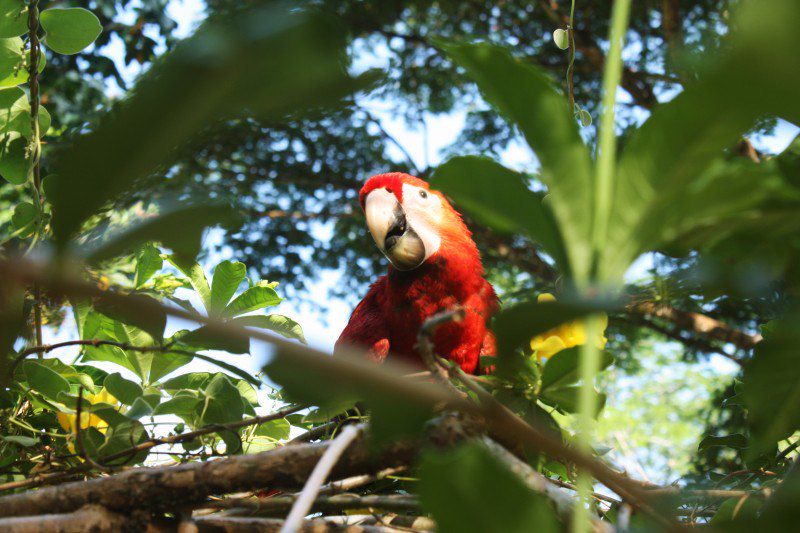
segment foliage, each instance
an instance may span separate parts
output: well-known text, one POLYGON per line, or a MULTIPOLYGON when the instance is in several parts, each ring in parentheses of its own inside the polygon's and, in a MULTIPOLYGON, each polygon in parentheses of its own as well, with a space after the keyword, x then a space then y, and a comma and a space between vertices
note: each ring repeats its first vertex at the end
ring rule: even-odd
MULTIPOLYGON (((573 509, 565 512, 483 446, 473 442, 445 451, 424 450, 415 471, 422 506, 444 531, 564 530, 567 514, 577 531, 595 514, 624 528, 620 502, 599 507, 589 498, 594 477, 637 509, 637 519, 696 521, 687 486, 735 488, 758 502, 745 508, 731 500, 710 505, 712 524, 786 524, 795 518, 798 413, 797 330, 795 265, 799 194, 797 141, 782 154, 758 162, 734 156, 735 143, 769 116, 799 122, 797 6, 792 0, 743 1, 729 26, 707 2, 694 2, 690 10, 704 51, 728 34, 703 61, 680 61, 671 41, 655 60, 646 50, 643 66, 664 62, 664 88, 681 85, 681 93, 659 106, 643 72, 620 60, 630 2, 615 2, 610 28, 605 25, 611 2, 590 3, 575 21, 544 1, 534 16, 515 2, 517 21, 503 21, 482 3, 412 3, 404 10, 388 4, 311 2, 341 16, 276 2, 244 7, 212 2, 209 21, 152 65, 122 102, 88 122, 48 111, 39 82, 92 45, 107 20, 79 7, 43 9, 14 0, 0 10, 0 146, 0 169, 13 207, 4 221, 2 268, 30 268, 24 289, 17 273, 0 283, 0 373, 0 471, 7 489, 31 486, 39 473, 92 472, 151 462, 157 445, 180 443, 166 452, 177 460, 266 451, 287 440, 293 427, 307 429, 368 415, 370 443, 379 447, 422 435, 446 407, 478 419, 510 440, 517 462, 578 492, 573 509), (491 133, 480 143, 490 154, 519 132, 541 165, 520 173, 489 158, 460 154, 424 173, 483 229, 481 244, 492 242, 488 262, 495 267, 502 247, 520 250, 515 269, 496 272, 512 296, 492 324, 499 350, 494 374, 473 379, 430 354, 437 383, 407 380, 412 369, 324 355, 307 346, 301 326, 289 317, 261 312, 282 302, 277 282, 249 277, 246 262, 222 260, 208 276, 198 259, 204 230, 218 226, 239 233, 230 243, 257 257, 266 245, 280 248, 284 277, 302 272, 316 244, 307 211, 334 223, 335 243, 313 262, 315 268, 345 265, 361 248, 337 252, 357 239, 361 219, 347 206, 364 171, 388 165, 386 135, 352 95, 377 86, 373 95, 401 94, 436 113, 467 97, 480 103, 469 118, 491 133), (652 507, 642 488, 604 465, 594 420, 603 417, 608 391, 597 390, 597 374, 616 363, 617 337, 633 338, 614 322, 628 315, 631 299, 653 303, 677 287, 666 301, 692 302, 692 309, 736 317, 736 324, 764 325, 768 303, 777 318, 768 324, 724 405, 740 414, 722 433, 702 436, 697 456, 722 448, 748 471, 714 471, 720 461, 677 485, 675 500, 652 507), (263 373, 282 388, 269 399, 311 411, 259 421, 261 376, 228 361, 254 350, 249 338, 273 339, 274 351, 263 373), (372 72, 356 75, 344 60, 354 37, 366 42, 381 34, 402 66, 380 85, 372 72), (763 250, 782 249, 764 283, 737 286, 725 265, 751 256, 755 242, 763 250), (639 256, 656 253, 676 255, 666 279, 626 287, 625 273, 639 256), (617 79, 639 106, 656 109, 641 125, 625 114, 615 122, 617 79), (588 96, 598 89, 600 65, 605 65, 603 116, 597 141, 583 130, 600 111, 588 96), (74 323, 74 340, 46 346, 42 329, 50 324, 74 323), (530 266, 534 257, 557 299, 535 296, 530 266), (504 45, 542 27, 540 12, 550 16, 547 29, 514 50, 539 60, 521 59, 504 45), (240 221, 256 212, 288 226, 252 239, 264 226, 240 221), (563 92, 538 64, 567 67, 567 89, 563 92), (574 59, 595 66, 573 85, 574 59), (461 12, 446 25, 436 24, 436 9, 461 12), (607 58, 595 41, 598 27, 609 32, 607 58), (207 178, 203 197, 189 194, 197 175, 207 178), (191 328, 175 330, 167 315, 193 320, 191 328), (190 368, 197 360, 216 365, 212 373, 190 368), (70 364, 56 350, 78 347, 70 364), (716 266, 727 274, 702 277, 702 269, 716 266), (316 194, 322 176, 342 173, 316 194), (326 147, 332 129, 341 134, 335 149, 326 147), (625 126, 618 159, 616 126, 625 126), (464 40, 468 33, 490 37, 489 41, 464 40), (55 259, 36 256, 48 248, 55 259)), ((602 424, 619 424, 618 411, 674 393, 661 387, 615 403, 602 424)), ((645 44, 652 7, 636 6, 631 13, 633 40, 645 44)), ((652 424, 672 425, 677 418, 663 399, 652 424)), ((690 372, 683 376, 713 390, 719 383, 690 372)), ((678 421, 691 425, 701 408, 696 405, 678 421)), ((656 447, 652 464, 663 462, 664 451, 656 447)), ((713 337, 719 352, 732 343, 713 337)), ((254 271, 273 261, 266 253, 254 271)))

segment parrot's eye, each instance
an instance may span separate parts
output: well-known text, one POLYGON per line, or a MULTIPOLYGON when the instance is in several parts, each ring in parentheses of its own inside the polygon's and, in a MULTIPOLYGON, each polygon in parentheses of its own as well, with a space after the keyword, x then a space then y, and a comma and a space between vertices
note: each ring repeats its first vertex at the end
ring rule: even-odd
POLYGON ((424 199, 426 199, 428 195, 426 191, 424 190, 420 190, 419 193, 420 197, 424 199))

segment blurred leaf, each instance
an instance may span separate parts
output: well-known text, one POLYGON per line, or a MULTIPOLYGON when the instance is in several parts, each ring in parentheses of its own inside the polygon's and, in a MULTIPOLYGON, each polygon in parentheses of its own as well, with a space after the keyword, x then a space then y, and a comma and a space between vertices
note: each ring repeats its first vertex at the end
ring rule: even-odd
POLYGON ((194 357, 211 363, 235 375, 256 386, 260 386, 261 382, 247 371, 236 366, 232 365, 208 355, 197 353, 194 357))
POLYGON ((82 8, 51 8, 40 12, 40 20, 42 28, 46 31, 46 37, 44 43, 51 49, 58 53, 67 55, 76 54, 93 43, 102 31, 102 27, 97 17, 91 12, 82 8))
POLYGON ((39 363, 32 361, 25 361, 22 366, 29 386, 32 389, 42 394, 51 400, 58 401, 58 397, 59 393, 68 393, 70 389, 69 382, 55 371, 39 363))
POLYGON ((729 498, 722 503, 710 521, 711 525, 718 525, 736 520, 749 519, 754 519, 762 503, 758 497, 740 498, 729 498))
MULTIPOLYGON (((574 385, 570 386, 552 387, 542 392, 540 399, 547 404, 558 408, 567 413, 577 413, 579 409, 578 405, 579 401, 579 397, 582 386, 574 385)), ((595 411, 593 415, 596 417, 602 410, 605 405, 607 399, 605 394, 599 393, 595 389, 595 411)))
POLYGON ((448 533, 475 531, 490 533, 536 532, 543 533, 562 531, 558 519, 548 500, 527 487, 519 477, 512 472, 483 446, 477 443, 468 443, 448 452, 428 452, 423 456, 420 468, 419 492, 423 508, 432 515, 437 525, 437 531, 448 533))
POLYGON ((195 257, 199 250, 202 232, 207 227, 222 223, 231 223, 234 219, 233 211, 226 205, 192 205, 165 211, 156 217, 149 218, 108 237, 101 243, 85 251, 90 262, 97 262, 112 258, 129 251, 146 242, 155 241, 161 242, 183 257, 195 257))
POLYGON ((556 91, 550 79, 539 69, 514 57, 504 48, 486 43, 462 44, 436 40, 434 44, 445 51, 476 83, 486 99, 513 123, 517 125, 541 163, 540 179, 548 186, 548 198, 568 253, 568 263, 573 269, 589 264, 589 246, 591 215, 592 165, 589 153, 580 136, 566 97, 556 91))
POLYGON ((248 353, 250 349, 250 344, 249 339, 241 337, 237 335, 227 335, 207 326, 203 326, 187 333, 180 338, 180 342, 196 349, 205 350, 218 350, 225 351, 236 354, 248 353))
POLYGON ((30 161, 28 157, 28 142, 18 134, 8 133, 0 142, 0 175, 7 181, 16 185, 22 185, 29 179, 30 161))
POLYGON ((0 435, 0 440, 16 444, 22 447, 30 447, 38 444, 38 439, 33 437, 24 436, 8 435, 0 435))
POLYGON ((765 332, 764 339, 755 348, 753 357, 744 364, 743 381, 743 393, 745 402, 748 408, 748 420, 751 427, 751 444, 748 455, 754 457, 773 446, 776 442, 789 436, 800 427, 800 366, 798 362, 800 355, 800 313, 795 312, 773 324, 765 332))
MULTIPOLYGON (((575 347, 558 352, 548 359, 545 365, 542 373, 541 390, 544 391, 549 388, 557 388, 576 383, 579 381, 579 364, 581 347, 575 347)), ((614 358, 608 351, 601 351, 599 371, 601 371, 614 363, 614 358)))
POLYGON ((267 315, 245 316, 233 319, 229 323, 244 327, 250 327, 270 330, 285 337, 298 340, 304 344, 307 344, 301 326, 292 319, 282 315, 275 314, 267 315))
POLYGON ((140 385, 124 378, 118 373, 114 373, 107 376, 103 384, 110 394, 126 405, 131 405, 144 394, 140 385))
POLYGON ((151 244, 145 244, 137 255, 136 268, 134 282, 134 287, 138 289, 143 285, 158 271, 163 267, 163 260, 158 249, 151 244))
POLYGON ((0 0, 0 38, 8 38, 17 37, 28 32, 27 19, 27 13, 21 12, 26 9, 26 4, 21 0, 0 0))
POLYGON ((502 310, 496 315, 492 328, 497 338, 498 356, 498 371, 499 375, 514 377, 526 364, 524 359, 514 351, 536 335, 546 332, 564 323, 570 322, 594 313, 604 312, 614 308, 615 304, 611 301, 593 300, 574 300, 563 299, 558 301, 536 302, 525 302, 511 306, 502 310))
POLYGON ((146 332, 155 339, 161 339, 166 325, 166 313, 162 310, 141 312, 135 304, 127 303, 139 300, 143 304, 155 301, 151 297, 136 293, 126 295, 126 302, 122 303, 113 298, 98 297, 95 302, 95 309, 99 312, 114 320, 136 327, 146 332))
POLYGON ((282 300, 273 288, 266 286, 255 286, 246 290, 232 301, 225 309, 224 313, 226 316, 233 317, 249 312, 272 306, 279 304, 282 300))
POLYGON ((241 283, 244 279, 246 274, 246 266, 240 262, 232 262, 227 260, 218 264, 215 269, 212 280, 210 301, 211 305, 209 312, 218 314, 223 311, 241 283))
MULTIPOLYGON (((766 0, 758 2, 743 2, 732 24, 738 30, 731 33, 730 42, 700 73, 696 82, 686 85, 681 93, 669 102, 658 106, 647 121, 629 139, 620 160, 608 238, 603 251, 602 267, 607 277, 621 276, 632 260, 641 253, 659 244, 632 236, 641 226, 662 224, 659 210, 653 210, 654 204, 667 202, 675 206, 674 195, 686 189, 727 149, 733 146, 760 116, 774 114, 791 120, 800 117, 800 103, 796 97, 796 88, 800 83, 800 60, 793 51, 800 47, 800 35, 783 22, 800 18, 800 4, 790 0, 766 0), (763 39, 768 30, 771 38, 763 39)), ((717 199, 706 195, 709 204, 717 199)))
POLYGON ((730 434, 732 435, 719 436, 707 435, 701 440, 698 446, 698 451, 703 451, 711 447, 727 447, 739 449, 745 448, 747 445, 747 438, 742 433, 730 434))
POLYGON ((190 373, 182 374, 168 380, 162 384, 164 390, 173 394, 178 391, 183 389, 196 390, 204 389, 207 384, 211 379, 212 375, 207 372, 192 372, 190 373))
POLYGON ((193 258, 194 256, 189 257, 181 254, 173 254, 167 258, 180 272, 187 276, 192 286, 200 297, 207 311, 211 310, 211 291, 205 274, 202 268, 193 258))
POLYGON ((342 64, 345 43, 341 31, 325 16, 303 12, 292 3, 275 2, 225 17, 210 17, 193 36, 182 41, 144 74, 130 97, 102 121, 93 132, 78 139, 55 166, 61 178, 55 185, 53 229, 57 242, 63 243, 79 229, 82 222, 104 204, 129 188, 134 180, 148 175, 169 164, 179 148, 188 149, 201 131, 221 119, 252 115, 268 121, 278 121, 289 115, 319 106, 333 104, 340 98, 365 85, 373 75, 354 80, 348 76, 342 64))
POLYGON ((276 440, 280 440, 287 439, 290 434, 291 426, 286 419, 276 419, 278 420, 269 421, 259 425, 255 428, 254 435, 269 437, 276 440))
POLYGON ((430 181, 436 188, 454 199, 458 206, 479 222, 499 231, 526 233, 545 248, 562 269, 569 270, 563 241, 549 208, 542 200, 541 196, 531 191, 527 185, 528 178, 523 174, 512 171, 486 157, 467 156, 452 158, 435 169, 430 181))

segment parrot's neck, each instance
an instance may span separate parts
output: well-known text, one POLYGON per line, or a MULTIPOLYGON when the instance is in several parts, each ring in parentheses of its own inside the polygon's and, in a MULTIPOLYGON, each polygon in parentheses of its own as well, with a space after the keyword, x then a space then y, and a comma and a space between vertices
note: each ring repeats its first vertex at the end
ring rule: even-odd
POLYGON ((410 300, 420 296, 435 297, 449 299, 454 297, 460 301, 462 297, 469 295, 484 284, 484 271, 479 252, 470 238, 467 242, 451 243, 443 247, 418 268, 408 271, 399 271, 390 266, 388 280, 390 290, 395 294, 407 295, 410 300))

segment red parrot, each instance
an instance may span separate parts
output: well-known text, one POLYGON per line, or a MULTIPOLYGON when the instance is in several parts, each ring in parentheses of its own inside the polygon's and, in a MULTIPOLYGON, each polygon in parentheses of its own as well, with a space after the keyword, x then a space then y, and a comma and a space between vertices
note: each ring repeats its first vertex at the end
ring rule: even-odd
POLYGON ((379 363, 388 356, 421 366, 421 361, 415 347, 421 325, 431 316, 460 304, 467 314, 462 322, 442 325, 433 336, 436 354, 458 364, 466 372, 472 374, 479 372, 479 356, 496 355, 494 336, 487 327, 487 321, 500 308, 493 286, 484 278, 484 270, 478 250, 460 215, 440 192, 430 189, 426 182, 408 174, 396 172, 372 176, 361 189, 359 199, 366 216, 368 228, 377 246, 390 262, 388 273, 378 279, 352 313, 349 322, 336 343, 335 351, 344 344, 367 349, 372 359, 379 363))

